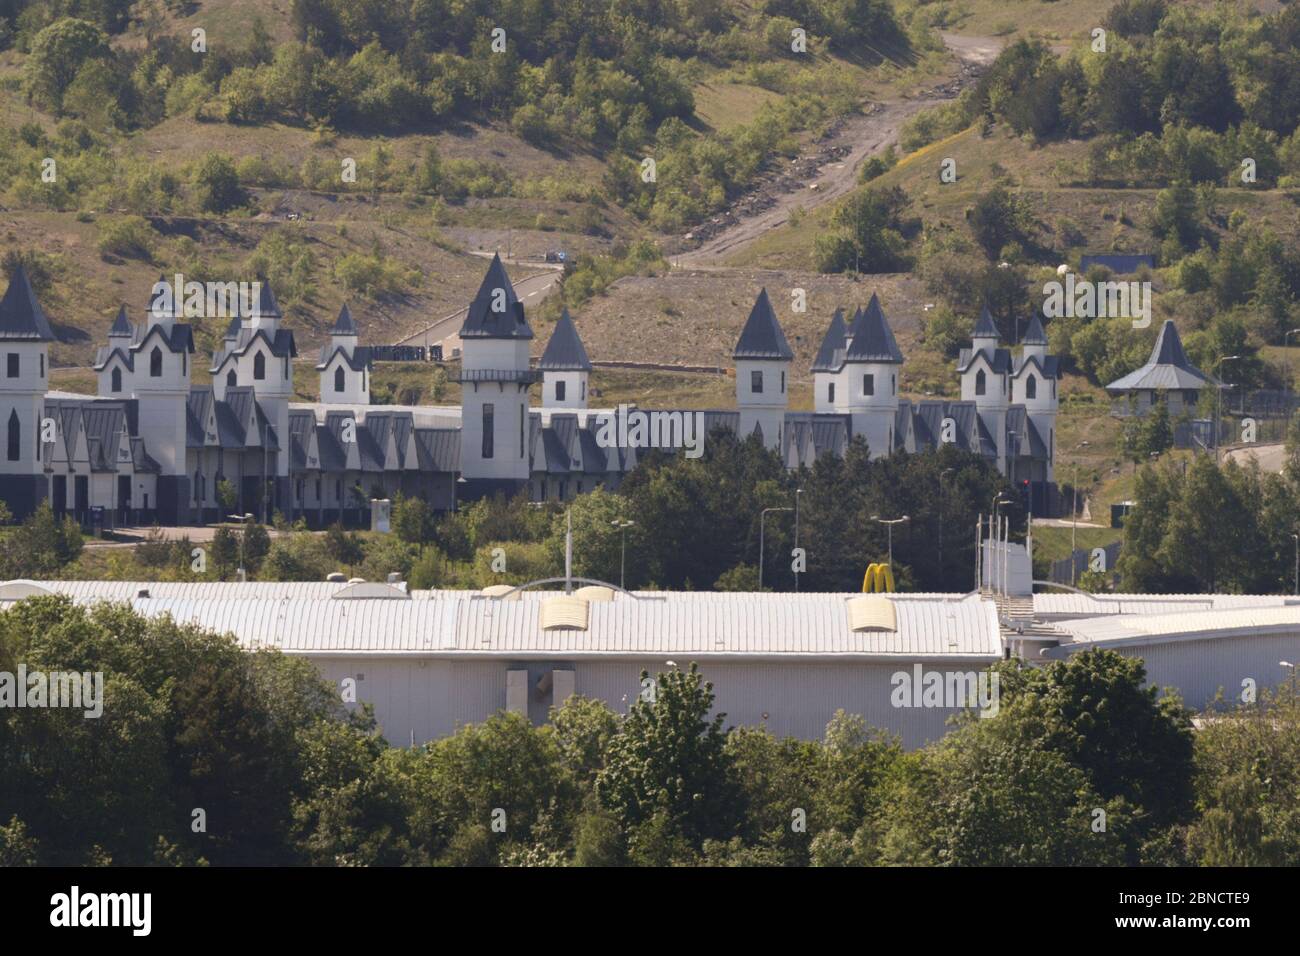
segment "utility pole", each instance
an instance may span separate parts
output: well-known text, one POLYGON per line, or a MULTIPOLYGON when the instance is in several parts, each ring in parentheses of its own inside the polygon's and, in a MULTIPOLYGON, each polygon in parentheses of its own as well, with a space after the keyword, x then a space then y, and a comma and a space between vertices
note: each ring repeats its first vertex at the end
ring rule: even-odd
POLYGON ((626 590, 625 585, 625 567, 626 545, 626 530, 635 524, 633 520, 619 519, 615 519, 610 523, 615 527, 620 529, 622 539, 621 550, 620 573, 620 587, 626 590))
POLYGON ((764 552, 765 548, 764 526, 766 514, 770 512, 791 511, 795 509, 787 507, 775 507, 763 509, 760 514, 760 550, 759 573, 759 590, 763 590, 764 552))
MULTIPOLYGON (((802 488, 797 488, 795 492, 794 521, 794 548, 797 550, 799 546, 799 510, 800 496, 803 490, 802 488)), ((799 593, 799 580, 798 571, 793 572, 794 578, 795 592, 799 593)))

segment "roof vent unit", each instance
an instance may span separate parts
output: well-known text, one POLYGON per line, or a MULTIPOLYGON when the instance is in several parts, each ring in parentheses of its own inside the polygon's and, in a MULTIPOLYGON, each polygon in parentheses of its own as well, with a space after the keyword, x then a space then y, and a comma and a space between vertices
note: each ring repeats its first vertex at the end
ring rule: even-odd
POLYGON ((348 585, 335 591, 330 598, 334 600, 365 599, 398 599, 409 600, 411 595, 403 588, 377 582, 370 582, 361 581, 357 583, 348 585))
POLYGON ((326 575, 326 581, 332 583, 346 583, 347 579, 346 575, 340 572, 334 572, 326 575))
POLYGON ((359 577, 354 577, 349 579, 348 579, 347 583, 351 585, 352 584, 362 584, 366 583, 366 579, 359 577))
POLYGON ((569 629, 586 631, 588 627, 589 601, 573 596, 564 595, 548 598, 542 602, 540 616, 542 629, 547 631, 569 629))
POLYGON ((139 588, 136 592, 135 597, 138 599, 147 599, 151 597, 150 590, 147 588, 139 588))
POLYGON ((883 596, 871 595, 851 599, 848 603, 848 616, 850 629, 856 633, 869 632, 897 632, 896 610, 893 601, 883 596))
POLYGON ((386 578, 386 583, 393 585, 399 584, 402 580, 401 572, 389 572, 386 578))
POLYGON ((575 591, 574 596, 592 603, 597 602, 611 602, 614 598, 614 590, 610 587, 598 585, 590 585, 579 588, 575 591))
POLYGON ((492 585, 482 589, 483 596, 508 600, 520 600, 520 592, 516 590, 510 585, 492 585))

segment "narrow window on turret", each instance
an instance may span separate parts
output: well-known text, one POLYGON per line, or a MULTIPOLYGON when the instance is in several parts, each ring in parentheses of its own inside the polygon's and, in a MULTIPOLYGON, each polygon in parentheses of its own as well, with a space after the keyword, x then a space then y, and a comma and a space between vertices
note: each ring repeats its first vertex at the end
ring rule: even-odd
POLYGON ((780 374, 780 388, 781 394, 785 394, 786 388, 786 374, 783 370, 780 374))
POLYGON ((8 423, 7 446, 7 456, 9 461, 17 461, 20 457, 21 426, 15 409, 11 411, 8 423))
POLYGON ((527 405, 521 405, 520 418, 519 445, 519 457, 522 459, 525 453, 525 429, 528 418, 527 405))
POLYGON ((986 379, 984 370, 978 370, 975 380, 975 393, 978 397, 984 395, 986 391, 986 379))
POLYGON ((835 399, 835 382, 828 383, 828 403, 834 403, 835 399))
POLYGON ((185 351, 182 351, 182 375, 188 375, 187 364, 187 355, 185 351))
POLYGON ((557 402, 565 400, 566 392, 566 383, 563 381, 557 381, 555 385, 555 399, 557 402))
POLYGON ((289 381, 291 377, 289 360, 289 356, 287 354, 282 358, 283 374, 284 381, 289 381))
POLYGON ((232 369, 232 370, 228 372, 226 381, 227 387, 235 387, 237 384, 237 375, 236 371, 232 369))
POLYGON ((162 377, 162 353, 160 348, 155 346, 151 352, 150 357, 150 377, 162 377))
POLYGON ((254 380, 264 380, 266 371, 265 366, 265 354, 259 351, 255 354, 254 363, 254 380))
POLYGON ((39 376, 43 379, 45 376, 45 355, 40 353, 39 358, 39 376))
POLYGON ((494 452, 493 438, 494 434, 494 407, 492 403, 485 403, 482 408, 482 443, 481 454, 484 459, 492 459, 494 452))
POLYGON ((345 389, 345 374, 343 369, 340 365, 336 370, 334 378, 334 390, 337 392, 343 392, 345 389))
POLYGON ((17 378, 20 374, 20 356, 16 353, 9 353, 7 357, 7 377, 12 378, 17 378))
POLYGON ((585 379, 580 379, 580 399, 586 400, 586 392, 587 384, 585 379))
POLYGON ((763 391, 762 370, 755 370, 751 372, 751 394, 761 394, 763 391))
POLYGON ((863 394, 866 396, 870 396, 874 395, 874 374, 864 374, 863 379, 863 394))
POLYGON ((896 375, 891 375, 891 394, 896 394, 896 375))
POLYGON ((116 367, 112 370, 111 377, 111 391, 116 393, 121 391, 122 381, 121 369, 116 367))
POLYGON ((1037 387, 1036 384, 1036 378, 1031 372, 1026 381, 1026 399, 1035 399, 1037 387))

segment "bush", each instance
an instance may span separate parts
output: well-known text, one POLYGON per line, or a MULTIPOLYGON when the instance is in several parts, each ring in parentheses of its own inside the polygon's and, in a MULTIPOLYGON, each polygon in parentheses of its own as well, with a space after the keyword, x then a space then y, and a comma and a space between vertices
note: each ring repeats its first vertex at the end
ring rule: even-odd
POLYGON ((147 220, 139 216, 123 216, 100 219, 97 225, 98 237, 97 247, 102 257, 116 255, 125 258, 151 262, 154 254, 156 234, 147 220))

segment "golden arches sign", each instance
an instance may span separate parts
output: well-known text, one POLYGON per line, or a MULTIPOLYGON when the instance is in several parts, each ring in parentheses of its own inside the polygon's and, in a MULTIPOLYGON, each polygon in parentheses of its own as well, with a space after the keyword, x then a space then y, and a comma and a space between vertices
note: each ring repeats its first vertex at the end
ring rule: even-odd
POLYGON ((867 567, 862 586, 862 593, 891 592, 895 591, 895 582, 889 565, 881 563, 873 563, 867 567))

